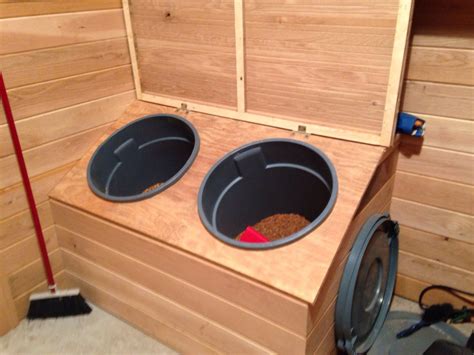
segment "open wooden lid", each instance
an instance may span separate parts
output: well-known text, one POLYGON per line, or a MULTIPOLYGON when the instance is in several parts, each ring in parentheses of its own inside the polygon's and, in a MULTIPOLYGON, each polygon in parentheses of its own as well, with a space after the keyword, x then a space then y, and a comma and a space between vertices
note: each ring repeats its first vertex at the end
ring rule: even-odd
POLYGON ((289 2, 281 0, 184 0, 180 1, 124 0, 124 9, 138 99, 170 106, 297 131, 390 147, 393 139, 413 4, 413 0, 326 0, 318 1, 296 0, 289 2))

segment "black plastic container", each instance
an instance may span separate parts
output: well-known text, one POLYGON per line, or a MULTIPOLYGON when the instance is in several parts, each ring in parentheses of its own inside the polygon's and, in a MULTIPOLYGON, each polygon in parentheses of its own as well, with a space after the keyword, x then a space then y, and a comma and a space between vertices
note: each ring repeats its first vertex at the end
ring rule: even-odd
POLYGON ((87 176, 89 185, 93 192, 104 199, 119 202, 137 201, 151 197, 166 189, 179 180, 190 167, 197 155, 199 148, 199 136, 194 127, 186 120, 180 116, 168 114, 157 114, 143 117, 128 124, 114 133, 97 148, 90 161, 88 167, 87 176), (144 190, 158 183, 162 183, 157 187, 144 193, 144 190))
POLYGON ((336 172, 330 160, 316 147, 296 140, 284 139, 269 139, 248 144, 229 153, 214 165, 205 178, 199 191, 198 202, 199 214, 204 225, 211 233, 222 241, 237 247, 249 249, 269 249, 290 243, 302 237, 315 228, 327 217, 335 204, 338 187, 336 172), (308 226, 291 235, 281 239, 264 243, 255 243, 241 242, 234 238, 248 226, 252 226, 266 217, 281 213, 294 213, 302 215, 311 222, 308 226))

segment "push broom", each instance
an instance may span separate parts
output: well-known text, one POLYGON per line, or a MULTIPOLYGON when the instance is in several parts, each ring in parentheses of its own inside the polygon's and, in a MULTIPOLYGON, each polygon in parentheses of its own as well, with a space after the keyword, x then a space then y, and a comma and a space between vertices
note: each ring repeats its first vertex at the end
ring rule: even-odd
POLYGON ((26 167, 12 112, 3 78, 3 74, 0 71, 0 94, 5 114, 22 178, 23 183, 32 218, 42 260, 47 280, 49 292, 33 294, 30 297, 30 302, 27 319, 36 319, 53 318, 85 314, 89 314, 92 310, 80 294, 78 289, 64 290, 58 291, 54 278, 49 258, 46 247, 45 239, 43 235, 38 213, 26 167))

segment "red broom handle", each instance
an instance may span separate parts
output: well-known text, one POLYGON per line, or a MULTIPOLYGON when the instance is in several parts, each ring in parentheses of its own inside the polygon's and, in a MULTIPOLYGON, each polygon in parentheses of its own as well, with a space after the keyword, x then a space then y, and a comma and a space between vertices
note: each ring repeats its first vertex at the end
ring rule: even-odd
POLYGON ((40 251, 49 288, 53 294, 56 290, 56 287, 44 237, 41 226, 39 217, 27 170, 20 143, 7 93, 2 73, 0 71, 0 94, 3 106, 10 132, 18 163, 31 214, 40 251))

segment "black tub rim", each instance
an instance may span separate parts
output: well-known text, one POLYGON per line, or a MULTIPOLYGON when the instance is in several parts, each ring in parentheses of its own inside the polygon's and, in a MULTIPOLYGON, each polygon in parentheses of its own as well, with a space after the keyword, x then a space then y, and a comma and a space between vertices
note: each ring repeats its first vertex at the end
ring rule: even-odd
POLYGON ((159 113, 155 114, 149 114, 138 118, 128 123, 115 131, 111 134, 100 144, 97 147, 89 160, 87 168, 87 179, 88 185, 94 194, 105 200, 115 202, 132 202, 145 200, 164 191, 179 181, 190 168, 197 156, 200 148, 200 137, 197 130, 192 123, 183 117, 175 114, 167 113, 159 113), (147 192, 128 196, 115 196, 106 194, 97 188, 92 182, 91 170, 93 161, 101 149, 109 140, 112 136, 143 120, 161 117, 169 117, 181 122, 190 129, 194 137, 194 144, 192 152, 186 162, 177 173, 157 188, 147 192))
POLYGON ((198 214, 202 223, 208 232, 214 237, 224 243, 241 249, 252 250, 267 250, 289 245, 305 236, 314 230, 324 222, 331 213, 335 205, 337 199, 339 188, 337 173, 333 163, 323 151, 314 145, 294 139, 286 138, 270 138, 268 139, 258 140, 240 146, 227 153, 213 164, 205 176, 201 183, 198 194, 198 214), (203 192, 208 180, 215 169, 225 160, 239 151, 258 144, 272 143, 273 142, 279 142, 296 144, 304 147, 312 151, 320 156, 329 168, 333 184, 331 194, 326 206, 317 218, 310 223, 309 225, 287 237, 265 243, 251 243, 238 241, 225 235, 217 230, 205 216, 202 200, 203 192))

